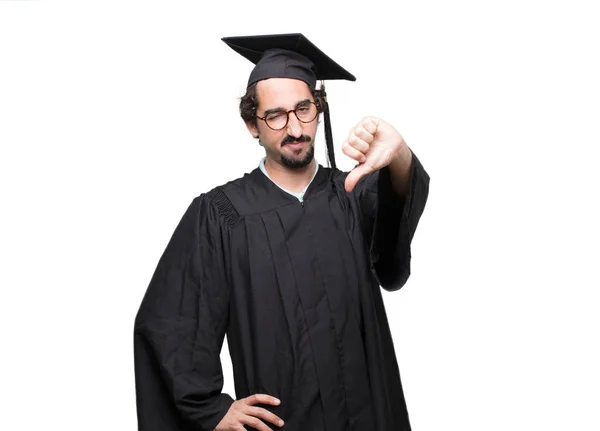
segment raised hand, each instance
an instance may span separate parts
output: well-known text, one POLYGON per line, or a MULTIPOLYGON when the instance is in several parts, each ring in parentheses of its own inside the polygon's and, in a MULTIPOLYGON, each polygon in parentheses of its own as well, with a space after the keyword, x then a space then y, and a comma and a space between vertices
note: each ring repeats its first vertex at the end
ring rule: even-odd
POLYGON ((360 163, 348 174, 345 183, 345 188, 347 192, 352 191, 358 182, 363 176, 380 169, 386 166, 403 151, 408 148, 404 140, 394 127, 382 120, 374 117, 364 117, 356 126, 351 129, 348 138, 342 146, 343 153, 360 163))

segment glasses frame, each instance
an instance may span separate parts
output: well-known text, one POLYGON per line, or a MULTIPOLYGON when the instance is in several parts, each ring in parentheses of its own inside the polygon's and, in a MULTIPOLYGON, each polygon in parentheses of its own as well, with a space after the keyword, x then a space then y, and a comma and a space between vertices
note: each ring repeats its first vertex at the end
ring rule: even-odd
POLYGON ((289 123, 289 115, 293 112, 297 119, 302 123, 306 124, 310 123, 315 120, 318 116, 320 112, 319 113, 319 108, 315 102, 310 101, 305 104, 292 110, 281 110, 281 113, 286 113, 286 120, 285 125, 280 128, 276 129, 270 126, 266 119, 267 115, 263 117, 256 115, 256 119, 257 118, 264 121, 265 123, 271 130, 278 131, 285 129, 289 123), (316 109, 316 116, 309 121, 304 121, 299 118, 296 112, 297 109, 300 109, 305 107, 310 104, 314 105, 316 109))

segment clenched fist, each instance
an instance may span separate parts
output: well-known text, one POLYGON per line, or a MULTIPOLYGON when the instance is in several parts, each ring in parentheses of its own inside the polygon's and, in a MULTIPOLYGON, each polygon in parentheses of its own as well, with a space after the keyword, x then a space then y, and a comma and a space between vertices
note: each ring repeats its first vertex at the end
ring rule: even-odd
POLYGON ((360 163, 348 174, 345 183, 345 188, 347 192, 352 191, 357 183, 363 176, 387 166, 404 151, 408 148, 404 140, 394 127, 380 119, 373 117, 365 117, 353 128, 350 131, 348 138, 342 146, 343 153, 360 163))

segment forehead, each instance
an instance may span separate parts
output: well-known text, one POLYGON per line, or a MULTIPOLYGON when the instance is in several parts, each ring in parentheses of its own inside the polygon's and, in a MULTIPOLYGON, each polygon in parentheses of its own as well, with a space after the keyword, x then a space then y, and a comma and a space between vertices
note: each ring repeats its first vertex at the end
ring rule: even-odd
POLYGON ((280 107, 293 109, 298 102, 307 99, 313 99, 310 90, 307 84, 301 80, 284 78, 272 78, 264 80, 258 82, 256 87, 258 100, 258 110, 265 110, 280 107))

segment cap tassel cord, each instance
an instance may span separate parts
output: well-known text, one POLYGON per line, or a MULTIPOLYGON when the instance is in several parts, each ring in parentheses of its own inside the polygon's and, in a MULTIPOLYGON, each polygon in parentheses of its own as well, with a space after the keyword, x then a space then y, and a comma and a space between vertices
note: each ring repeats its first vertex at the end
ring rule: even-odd
POLYGON ((322 83, 321 88, 323 92, 324 108, 325 130, 325 135, 327 151, 328 159, 330 167, 334 170, 336 169, 335 157, 333 145, 333 140, 331 127, 329 107, 328 103, 326 99, 327 98, 324 86, 322 83))

